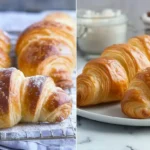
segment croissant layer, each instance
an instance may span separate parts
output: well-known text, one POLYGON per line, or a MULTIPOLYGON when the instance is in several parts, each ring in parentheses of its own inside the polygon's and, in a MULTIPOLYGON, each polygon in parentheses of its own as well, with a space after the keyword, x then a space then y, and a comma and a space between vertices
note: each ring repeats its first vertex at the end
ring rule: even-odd
POLYGON ((150 69, 149 67, 144 70, 143 70, 137 74, 131 82, 128 89, 125 93, 123 98, 121 102, 121 106, 123 113, 132 118, 149 118, 150 116, 149 101, 150 103, 150 69))
POLYGON ((71 22, 71 18, 64 14, 58 13, 53 13, 55 14, 48 15, 45 19, 30 26, 21 34, 18 40, 16 47, 16 52, 18 56, 18 66, 21 71, 27 76, 40 75, 45 75, 49 76, 53 78, 57 86, 59 86, 63 88, 68 88, 72 87, 72 82, 71 75, 76 63, 76 44, 73 24, 73 19, 71 22), (65 20, 69 20, 66 23, 65 20))
POLYGON ((52 78, 40 75, 29 77, 24 77, 23 73, 20 71, 14 68, 10 68, 6 69, 0 69, 0 128, 4 128, 11 127, 20 122, 38 122, 38 121, 54 123, 62 121, 68 117, 71 112, 72 105, 71 96, 67 95, 65 91, 58 87, 56 87, 54 82, 52 78))
POLYGON ((85 66, 81 74, 78 76, 77 81, 77 102, 78 106, 87 106, 92 105, 109 102, 115 101, 119 101, 123 98, 124 94, 128 87, 130 82, 131 82, 136 74, 137 73, 145 68, 150 66, 149 56, 150 46, 150 36, 146 35, 142 36, 135 37, 129 40, 127 44, 116 44, 106 48, 100 56, 99 58, 89 61, 85 66))
POLYGON ((8 36, 7 37, 6 33, 1 30, 0 31, 0 68, 6 68, 10 67, 11 63, 11 61, 9 56, 10 48, 10 40, 8 36))

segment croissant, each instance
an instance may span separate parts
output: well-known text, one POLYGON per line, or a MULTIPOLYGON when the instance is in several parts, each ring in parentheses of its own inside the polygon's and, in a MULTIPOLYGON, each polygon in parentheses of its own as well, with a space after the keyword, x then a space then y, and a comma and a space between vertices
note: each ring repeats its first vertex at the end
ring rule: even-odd
POLYGON ((10 40, 8 36, 1 30, 0 31, 0 68, 6 68, 10 67, 11 63, 10 56, 9 58, 10 46, 10 40))
POLYGON ((135 37, 129 40, 127 44, 119 44, 113 45, 105 49, 99 58, 89 61, 85 66, 83 70, 82 74, 79 75, 77 79, 77 102, 78 106, 86 106, 115 101, 120 101, 128 87, 129 83, 130 83, 137 72, 144 69, 150 65, 149 59, 150 55, 149 56, 150 48, 150 36, 146 35, 142 36, 135 37))
POLYGON ((0 128, 6 128, 11 127, 15 125, 20 122, 39 122, 37 121, 48 122, 53 123, 62 121, 68 117, 71 111, 72 105, 71 99, 69 95, 68 95, 60 88, 55 86, 54 82, 53 81, 50 77, 39 75, 25 78, 22 72, 14 68, 8 68, 6 69, 0 69, 0 128))
POLYGON ((76 46, 75 37, 73 33, 72 28, 64 24, 56 22, 57 21, 44 21, 46 20, 39 22, 32 25, 25 30, 20 36, 17 43, 16 48, 16 52, 18 56, 18 68, 27 76, 40 75, 44 75, 52 77, 56 84, 58 86, 65 89, 66 88, 70 88, 72 85, 72 80, 71 75, 76 63, 76 46))
POLYGON ((132 118, 138 118, 140 119, 145 118, 149 118, 150 116, 149 101, 150 103, 150 67, 147 68, 136 74, 136 75, 132 81, 130 83, 128 89, 125 93, 121 102, 121 107, 124 114, 132 118))
POLYGON ((43 19, 46 21, 54 21, 59 23, 64 24, 71 28, 73 33, 74 32, 75 32, 76 25, 74 21, 71 16, 65 13, 61 12, 57 12, 49 14, 43 19))

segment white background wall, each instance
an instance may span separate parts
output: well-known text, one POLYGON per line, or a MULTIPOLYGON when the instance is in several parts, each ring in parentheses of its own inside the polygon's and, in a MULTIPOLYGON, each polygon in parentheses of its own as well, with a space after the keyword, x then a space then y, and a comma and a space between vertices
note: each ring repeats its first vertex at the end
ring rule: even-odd
POLYGON ((0 0, 0 11, 16 10, 17 11, 33 11, 50 10, 57 10, 55 9, 64 10, 74 10, 76 5, 74 4, 76 4, 76 0, 0 0))
POLYGON ((100 10, 102 8, 109 8, 120 9, 127 14, 127 15, 129 19, 129 23, 133 25, 137 31, 135 32, 128 30, 128 37, 133 36, 137 34, 142 34, 143 32, 144 26, 141 20, 140 21, 140 16, 145 12, 150 11, 150 0, 77 0, 77 7, 78 9, 83 8, 87 8, 96 10, 100 10))

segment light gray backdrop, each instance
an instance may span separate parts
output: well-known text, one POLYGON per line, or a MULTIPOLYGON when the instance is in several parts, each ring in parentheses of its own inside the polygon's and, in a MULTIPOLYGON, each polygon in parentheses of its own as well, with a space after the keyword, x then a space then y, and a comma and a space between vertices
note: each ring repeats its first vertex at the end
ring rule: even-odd
POLYGON ((55 9, 64 10, 74 10, 76 5, 76 0, 0 0, 0 11, 8 10, 25 11, 33 11, 50 10, 57 10, 55 9))
POLYGON ((150 11, 150 0, 77 0, 77 7, 78 9, 83 8, 89 8, 97 10, 100 10, 102 8, 109 8, 120 9, 127 14, 127 15, 129 19, 129 23, 133 25, 134 29, 132 27, 132 30, 137 30, 135 31, 128 30, 128 37, 143 33, 144 26, 141 20, 140 21, 140 16, 145 12, 150 11))

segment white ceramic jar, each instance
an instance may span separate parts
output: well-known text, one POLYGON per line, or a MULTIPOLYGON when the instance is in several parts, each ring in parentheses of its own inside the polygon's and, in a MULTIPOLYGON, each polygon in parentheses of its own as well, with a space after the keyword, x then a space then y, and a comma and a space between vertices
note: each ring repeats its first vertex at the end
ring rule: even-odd
POLYGON ((89 10, 81 10, 79 11, 77 16, 78 18, 77 22, 78 26, 77 28, 78 40, 78 45, 79 49, 92 57, 94 57, 98 55, 108 46, 118 43, 122 43, 126 42, 127 24, 127 17, 123 14, 122 14, 120 10, 115 11, 111 9, 106 9, 101 12, 96 12, 89 10))

